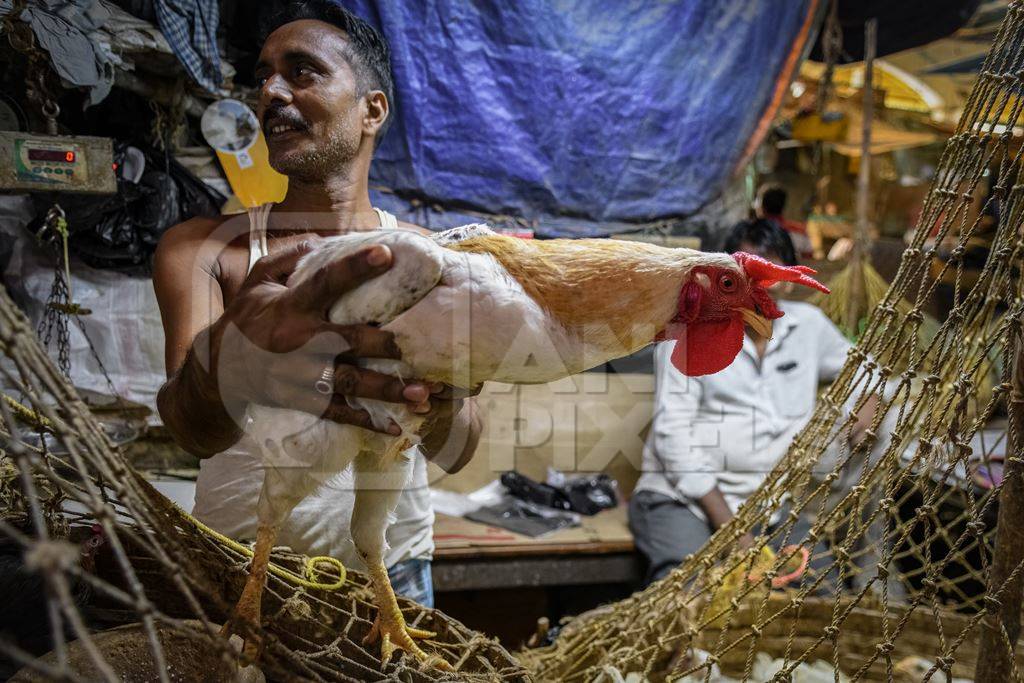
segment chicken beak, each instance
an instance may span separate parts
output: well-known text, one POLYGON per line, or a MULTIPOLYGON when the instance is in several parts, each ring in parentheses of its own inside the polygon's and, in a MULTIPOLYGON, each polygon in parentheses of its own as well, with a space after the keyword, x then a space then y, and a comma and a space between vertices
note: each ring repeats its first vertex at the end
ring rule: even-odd
POLYGON ((768 339, 772 338, 773 325, 771 321, 750 308, 740 308, 740 312, 745 323, 754 331, 763 338, 768 339))

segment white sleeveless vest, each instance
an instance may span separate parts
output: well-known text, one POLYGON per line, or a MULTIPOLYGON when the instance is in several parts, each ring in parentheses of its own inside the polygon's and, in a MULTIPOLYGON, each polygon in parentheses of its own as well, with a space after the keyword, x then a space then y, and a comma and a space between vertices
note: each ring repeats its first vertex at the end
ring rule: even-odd
MULTIPOLYGON (((255 538, 257 524, 256 507, 264 477, 261 458, 245 433, 233 447, 200 462, 200 472, 197 480, 193 515, 206 524, 229 537, 249 541, 255 538)), ((318 491, 298 504, 280 531, 277 543, 309 555, 328 555, 338 558, 348 567, 362 569, 363 565, 351 541, 349 528, 354 500, 351 466, 333 477, 318 491)), ((430 501, 426 463, 423 457, 415 457, 412 476, 398 503, 394 521, 387 530, 387 548, 384 559, 388 567, 408 559, 430 559, 433 549, 432 527, 434 516, 430 501)), ((272 204, 265 204, 249 210, 250 227, 249 272, 260 258, 268 254, 266 227, 272 204)), ((397 229, 397 219, 391 214, 376 208, 382 229, 397 229)))

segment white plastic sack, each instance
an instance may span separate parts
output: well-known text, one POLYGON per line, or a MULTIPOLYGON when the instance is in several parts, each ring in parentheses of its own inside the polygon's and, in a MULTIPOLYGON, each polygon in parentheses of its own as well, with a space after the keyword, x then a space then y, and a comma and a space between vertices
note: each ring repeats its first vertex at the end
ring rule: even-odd
MULTIPOLYGON (((92 314, 80 318, 101 362, 108 372, 115 392, 122 397, 149 406, 153 412, 149 419, 152 424, 160 421, 156 411, 156 394, 165 379, 163 329, 151 279, 91 268, 72 258, 71 269, 73 301, 92 310, 92 314)), ((33 215, 31 203, 26 196, 0 196, 0 239, 5 243, 0 255, 9 249, 9 258, 3 272, 4 284, 9 293, 29 316, 34 327, 41 321, 53 281, 54 265, 52 258, 37 246, 32 236, 24 227, 33 215)), ((76 322, 70 319, 70 375, 74 385, 107 395, 111 393, 97 360, 76 322)), ((52 359, 57 362, 56 339, 48 350, 52 359)))

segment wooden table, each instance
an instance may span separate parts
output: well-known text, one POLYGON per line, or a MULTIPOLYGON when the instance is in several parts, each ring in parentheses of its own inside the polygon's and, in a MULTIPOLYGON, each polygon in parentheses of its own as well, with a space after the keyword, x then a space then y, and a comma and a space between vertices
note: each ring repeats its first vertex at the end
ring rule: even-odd
POLYGON ((641 578, 641 565, 627 526, 625 505, 589 517, 582 517, 580 527, 560 530, 538 538, 531 538, 495 527, 438 513, 434 527, 435 552, 432 566, 435 592, 622 583, 633 583, 641 578))

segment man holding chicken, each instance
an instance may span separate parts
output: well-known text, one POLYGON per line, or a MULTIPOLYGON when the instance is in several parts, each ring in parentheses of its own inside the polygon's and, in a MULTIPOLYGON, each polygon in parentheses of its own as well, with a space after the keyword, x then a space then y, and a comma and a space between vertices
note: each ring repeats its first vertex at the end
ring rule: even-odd
MULTIPOLYGON (((398 358, 400 353, 391 335, 370 325, 333 325, 325 312, 339 296, 390 269, 392 255, 386 247, 370 247, 330 265, 314 279, 291 288, 284 284, 300 259, 324 236, 379 229, 421 230, 371 206, 368 192, 368 172, 375 147, 392 118, 393 88, 387 43, 375 29, 334 3, 319 0, 294 3, 272 23, 255 71, 260 90, 257 114, 266 135, 271 165, 290 179, 287 195, 281 203, 254 208, 246 215, 186 221, 165 234, 156 256, 154 281, 165 329, 168 380, 157 398, 161 416, 177 443, 202 459, 193 514, 216 529, 235 538, 254 539, 263 468, 254 445, 246 434, 245 406, 250 403, 300 409, 336 422, 376 429, 365 410, 352 409, 346 397, 406 404, 429 417, 434 427, 420 445, 423 453, 446 471, 456 471, 469 461, 482 426, 472 399, 453 400, 444 386, 397 378, 358 367, 361 358, 398 358)), ((424 459, 416 458, 411 482, 406 486, 388 532, 386 561, 395 590, 429 606, 433 603, 429 568, 433 521, 424 459)), ((336 556, 349 566, 361 566, 348 535, 354 495, 351 481, 340 475, 325 482, 320 492, 299 504, 278 536, 279 542, 305 554, 336 556)))

